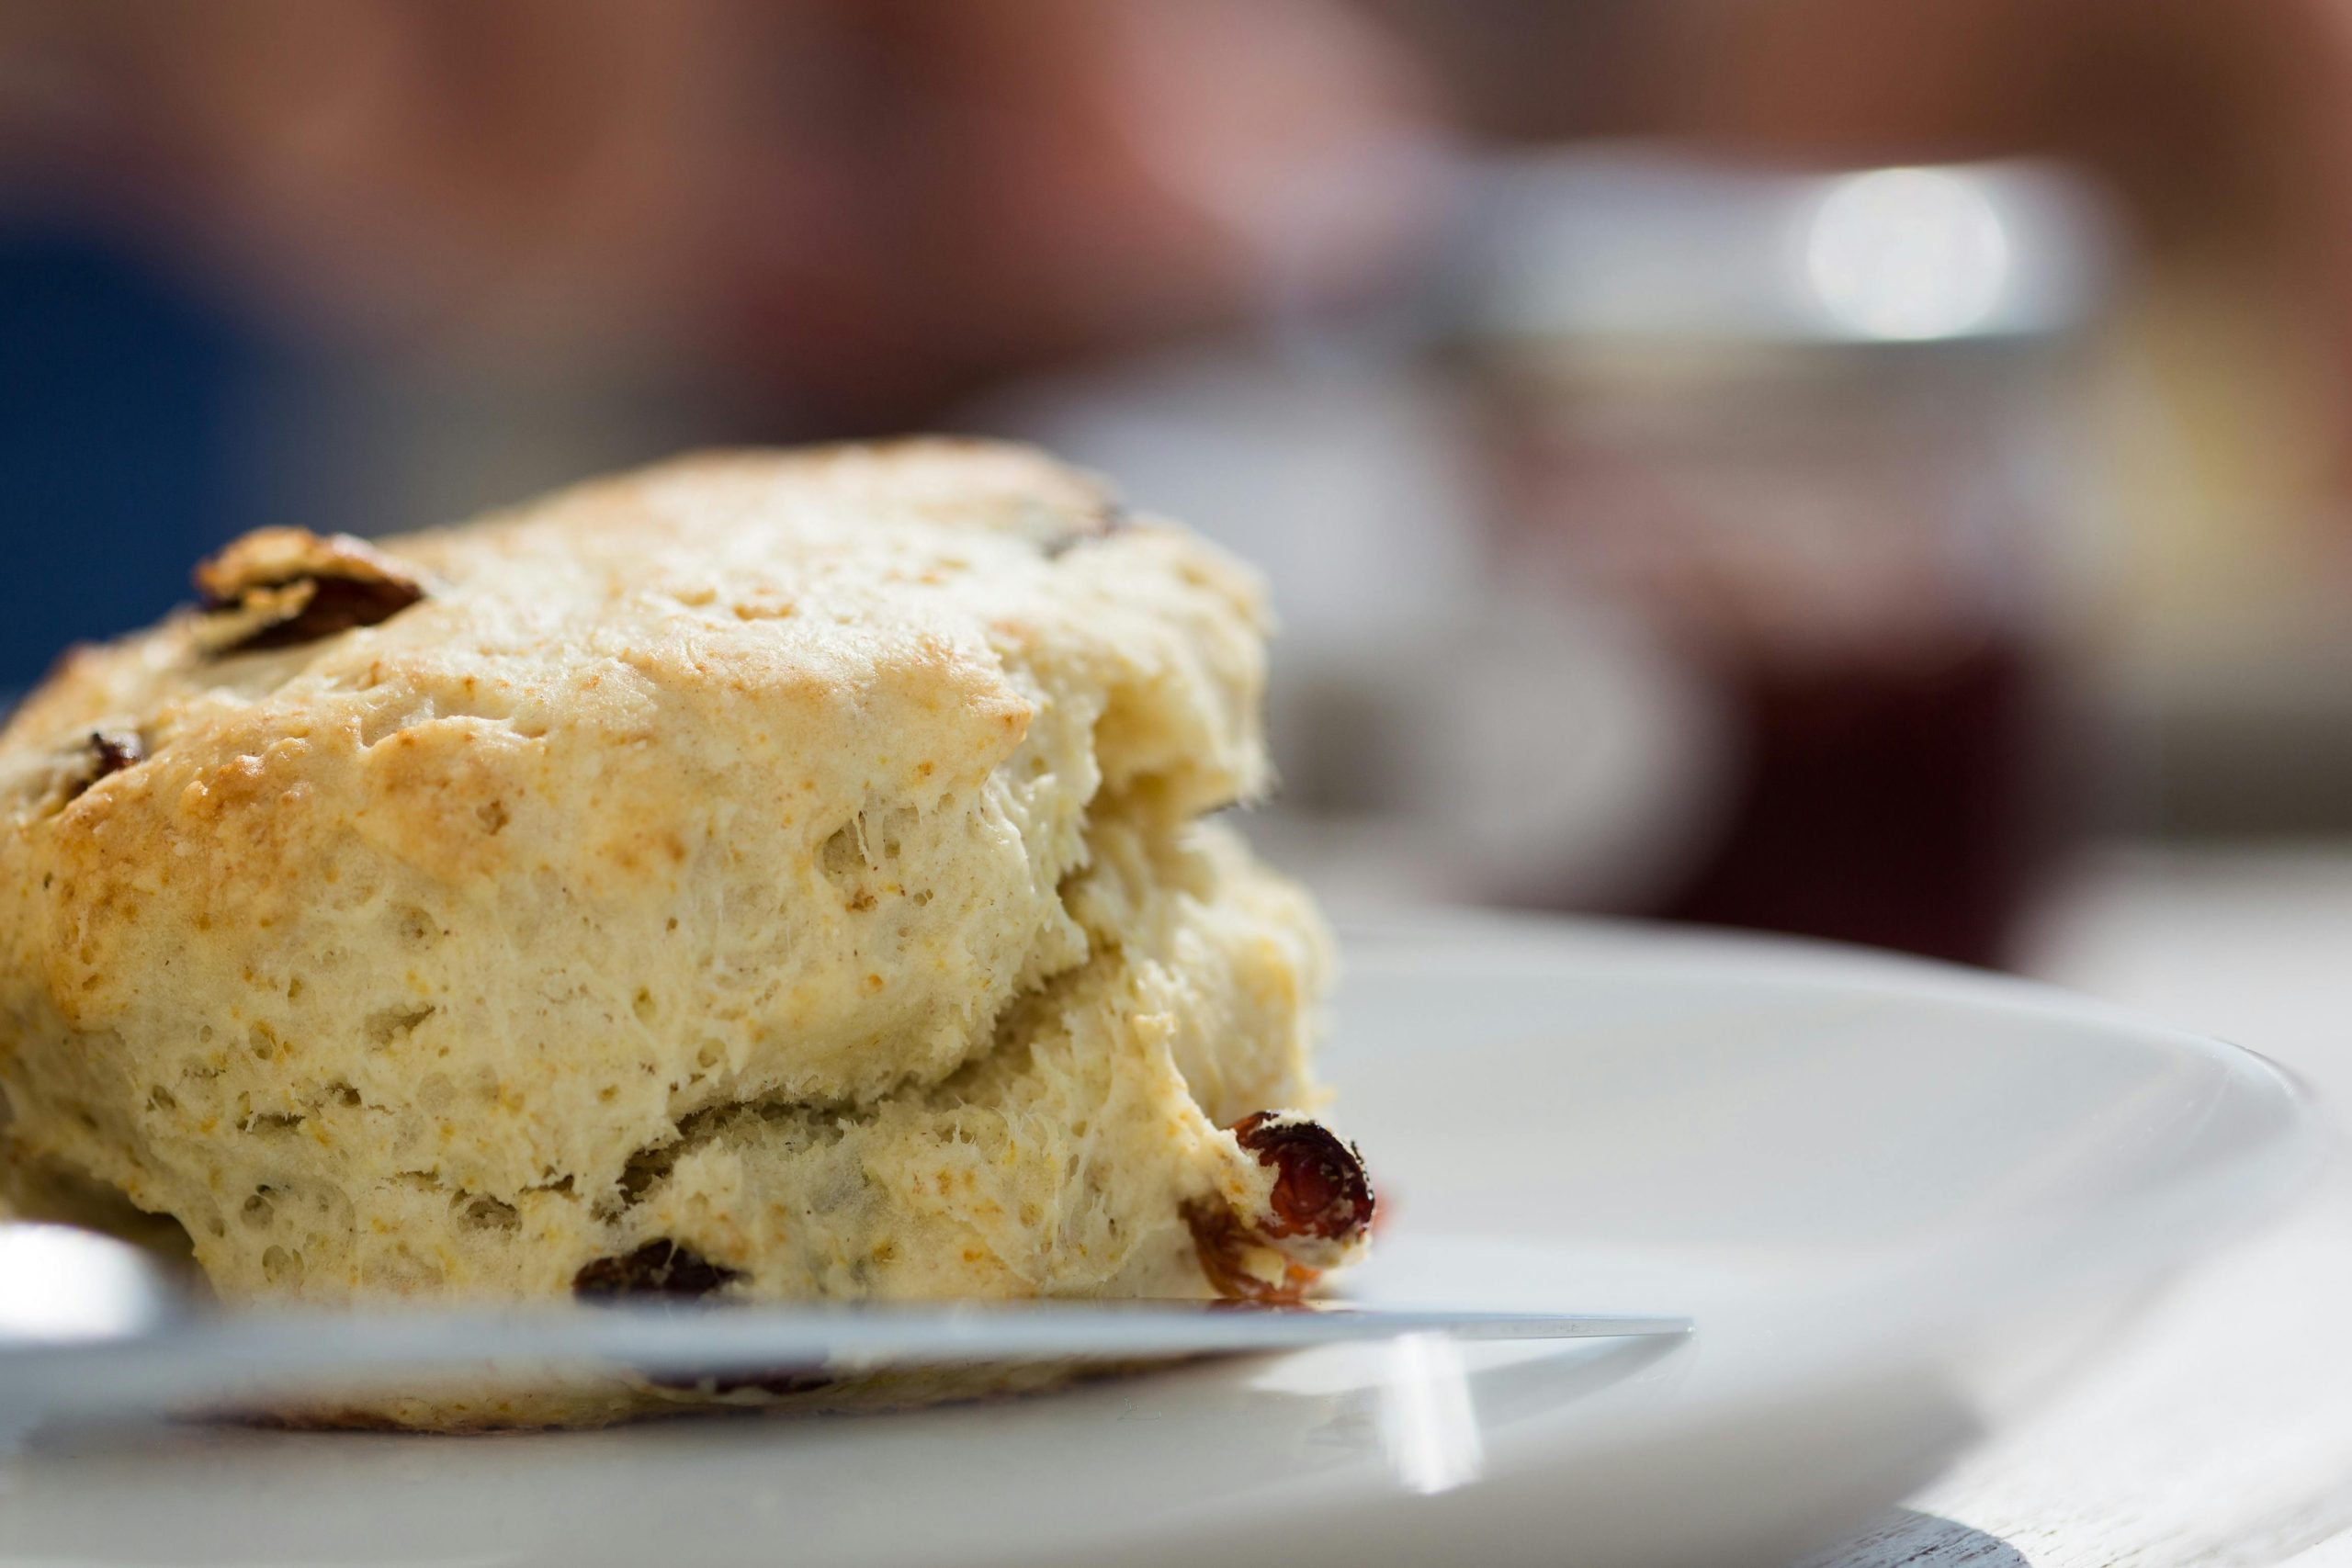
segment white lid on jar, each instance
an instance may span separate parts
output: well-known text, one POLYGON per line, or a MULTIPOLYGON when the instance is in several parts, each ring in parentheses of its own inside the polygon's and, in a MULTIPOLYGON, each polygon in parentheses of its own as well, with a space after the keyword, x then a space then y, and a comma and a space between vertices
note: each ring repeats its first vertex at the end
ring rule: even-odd
POLYGON ((1475 344, 1855 347, 2041 340, 2067 333, 2095 316, 2109 288, 2117 251, 2114 224, 2096 186, 2064 164, 2023 161, 1809 172, 1732 164, 1639 145, 1600 145, 1492 159, 1478 171, 1449 287, 1453 335, 1475 344))

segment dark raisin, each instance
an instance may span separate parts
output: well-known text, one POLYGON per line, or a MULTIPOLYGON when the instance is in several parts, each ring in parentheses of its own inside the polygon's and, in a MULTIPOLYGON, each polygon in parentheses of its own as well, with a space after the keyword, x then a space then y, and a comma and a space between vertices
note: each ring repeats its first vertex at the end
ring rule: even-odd
POLYGON ((234 652, 265 650, 297 646, 362 626, 377 625, 424 598, 415 583, 332 577, 311 579, 312 591, 307 602, 289 617, 261 627, 223 651, 234 652))
POLYGON ((595 1259, 580 1269, 573 1281, 574 1295, 588 1302, 643 1297, 683 1300, 703 1297, 742 1277, 740 1271, 713 1264, 695 1251, 663 1238, 644 1245, 626 1255, 595 1259))
POLYGON ((78 797, 98 781, 133 766, 145 759, 143 741, 135 731, 118 729, 92 730, 86 745, 87 756, 84 768, 68 787, 65 798, 70 801, 78 797))
POLYGON ((104 777, 132 766, 144 760, 143 742, 134 730, 109 729, 94 731, 90 737, 90 747, 97 761, 97 777, 104 777))
POLYGON ((1193 1235, 1196 1256, 1208 1282, 1225 1300, 1258 1305, 1283 1305, 1299 1303, 1318 1277, 1318 1271, 1283 1259, 1279 1278, 1268 1279, 1248 1266, 1252 1259, 1268 1262, 1270 1250, 1261 1237, 1231 1207, 1213 1198, 1185 1202, 1181 1212, 1193 1235))
POLYGON ((1320 1123, 1306 1118, 1264 1111, 1245 1119, 1232 1128, 1240 1145, 1278 1173, 1271 1201, 1271 1213, 1259 1223, 1261 1232, 1270 1237, 1309 1236, 1334 1241, 1351 1240, 1371 1226, 1376 1201, 1359 1153, 1320 1123))
POLYGON ((203 608, 215 615, 258 617, 258 623, 233 631, 210 649, 218 655, 293 647, 385 620, 425 597, 416 579, 363 541, 347 536, 321 536, 300 529, 271 528, 245 536, 198 568, 196 580, 203 608))

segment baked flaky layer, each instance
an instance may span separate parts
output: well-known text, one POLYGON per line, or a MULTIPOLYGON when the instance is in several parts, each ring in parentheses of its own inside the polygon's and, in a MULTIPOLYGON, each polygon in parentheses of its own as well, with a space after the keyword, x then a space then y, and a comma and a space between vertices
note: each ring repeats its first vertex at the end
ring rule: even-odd
MULTIPOLYGON (((1328 952, 1311 907, 1295 888, 1257 866, 1222 828, 1202 823, 1163 834, 1114 824, 1097 829, 1099 855, 1069 892, 1093 955, 1008 1008, 989 1047, 955 1075, 854 1100, 806 1102, 777 1097, 708 1108, 682 1118, 633 1153, 604 1198, 582 1199, 584 1181, 558 1179, 505 1200, 386 1164, 368 1145, 325 1149, 295 1128, 230 1129, 142 1168, 143 1206, 177 1217, 189 1229, 197 1262, 224 1299, 338 1302, 387 1293, 499 1300, 645 1293, 732 1300, 1215 1295, 1184 1210, 1209 1201, 1247 1215, 1266 1210, 1275 1172, 1239 1145, 1230 1127, 1257 1111, 1315 1103, 1308 1057, 1328 952), (218 1236, 203 1220, 219 1207, 229 1214, 218 1236)), ((20 1158, 128 1189, 100 1149, 51 1156, 35 1142, 45 1107, 28 1101, 10 1134, 20 1158)))
MULTIPOLYGON (((1121 827, 1107 829, 1070 898, 1096 947, 1090 960, 1015 1005, 989 1050, 948 1080, 850 1107, 757 1104, 700 1113, 639 1162, 625 1208, 601 1217, 554 1196, 537 1197, 514 1215, 483 1216, 458 1195, 411 1188, 280 1204, 245 1248, 281 1247, 332 1271, 350 1268, 346 1246, 392 1254, 401 1269, 429 1269, 453 1287, 509 1296, 562 1292, 582 1280, 608 1291, 715 1300, 1212 1297, 1231 1293, 1214 1270, 1250 1266, 1278 1280, 1285 1267, 1342 1262, 1361 1236, 1336 1247, 1306 1235, 1258 1242, 1238 1258, 1218 1258, 1198 1215, 1266 1216, 1279 1176, 1232 1131, 1258 1109, 1314 1103, 1307 1055, 1328 948, 1311 908, 1295 888, 1258 868, 1223 830, 1202 825, 1159 840, 1121 827), (345 1203, 390 1222, 389 1235, 355 1231, 340 1219, 345 1203)), ((286 1412, 299 1423, 446 1429, 591 1424, 719 1405, 867 1411, 1051 1385, 1082 1370, 1068 1364, 833 1376, 817 1369, 661 1385, 619 1370, 601 1378, 489 1367, 461 1383, 286 1412)))
MULTIPOLYGON (((218 1139, 195 1164, 149 1175, 171 1215, 203 1214, 221 1192, 247 1194, 223 1237, 191 1229, 201 1267, 225 1298, 338 1301, 385 1290, 475 1299, 650 1296, 725 1301, 1287 1297, 1361 1248, 1364 1230, 1353 1215, 1334 1235, 1275 1234, 1283 1169, 1248 1132, 1268 1107, 1311 1108, 1322 1099, 1308 1061, 1330 953, 1312 904, 1213 823, 1164 830, 1108 822, 1092 829, 1093 860, 1067 890, 1091 955, 1009 1008, 989 1047, 950 1077, 854 1103, 753 1102, 695 1112, 631 1161, 616 1203, 592 1206, 558 1183, 508 1205, 410 1173, 371 1177, 307 1157, 272 1131, 218 1139)), ((605 1375, 487 1364, 462 1381, 274 1411, 297 1425, 447 1430, 594 1425, 718 1406, 864 1412, 1049 1387, 1088 1369, 1067 1364, 828 1374, 818 1369, 662 1384, 616 1368, 605 1375)), ((119 1225, 79 1173, 19 1163, 17 1198, 35 1213, 119 1225)))

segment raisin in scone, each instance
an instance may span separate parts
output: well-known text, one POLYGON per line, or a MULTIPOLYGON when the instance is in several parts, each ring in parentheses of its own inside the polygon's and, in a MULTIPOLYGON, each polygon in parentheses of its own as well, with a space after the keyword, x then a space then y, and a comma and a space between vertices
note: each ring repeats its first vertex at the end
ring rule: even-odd
MULTIPOLYGON (((1350 1149, 1305 1115, 1322 1100, 1308 1065, 1327 948, 1311 905, 1202 815, 1260 789, 1263 614, 1250 576, 1179 528, 1128 521, 1096 484, 1024 449, 956 441, 692 458, 578 488, 483 523, 368 544, 282 529, 249 536, 199 570, 200 605, 123 643, 73 653, 0 733, 0 1077, 17 1190, 96 1187, 186 1227, 197 1266, 227 1300, 705 1295, 724 1299, 1294 1295, 1362 1246, 1372 1199, 1350 1149)), ((564 1397, 388 1401, 374 1416, 421 1426, 605 1418, 681 1395, 620 1383, 564 1397)))

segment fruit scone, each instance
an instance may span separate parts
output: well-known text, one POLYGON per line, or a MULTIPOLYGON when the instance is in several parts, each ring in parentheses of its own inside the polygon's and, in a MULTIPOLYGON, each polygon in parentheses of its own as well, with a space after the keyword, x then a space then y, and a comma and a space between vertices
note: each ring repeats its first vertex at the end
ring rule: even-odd
MULTIPOLYGON (((141 636, 71 654, 0 732, 0 1144, 18 1193, 97 1192, 185 1228, 197 1267, 225 1301, 1120 1297, 1294 1299, 1363 1246, 1374 1200, 1354 1151, 1309 1115, 1324 1100, 1308 1064, 1328 950, 1312 905, 1203 816, 1260 789, 1263 614, 1250 576, 1180 528, 1126 520, 1095 483, 1017 446, 922 442, 689 458, 578 488, 472 525, 369 544, 283 529, 246 536, 198 570, 201 603, 141 636)), ((388 1399, 347 1414, 424 1427, 593 1420, 744 1390, 655 1388, 616 1371, 605 1383, 388 1399)))

